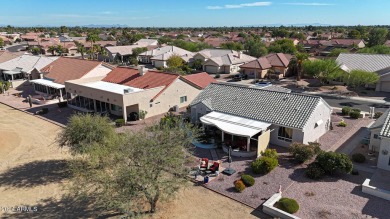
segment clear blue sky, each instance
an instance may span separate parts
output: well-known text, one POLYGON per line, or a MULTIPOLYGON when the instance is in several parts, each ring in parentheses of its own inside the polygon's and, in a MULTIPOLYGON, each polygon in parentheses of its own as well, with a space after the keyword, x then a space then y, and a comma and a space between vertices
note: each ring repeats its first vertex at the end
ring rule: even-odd
POLYGON ((111 24, 118 24, 139 27, 146 26, 150 27, 211 26, 235 26, 269 24, 297 24, 318 23, 336 25, 378 25, 390 24, 390 0, 384 0, 269 0, 264 1, 254 0, 0 0, 0 25, 30 26, 43 25, 53 25, 57 26, 64 25, 73 26, 77 25, 100 24, 106 25, 111 24))

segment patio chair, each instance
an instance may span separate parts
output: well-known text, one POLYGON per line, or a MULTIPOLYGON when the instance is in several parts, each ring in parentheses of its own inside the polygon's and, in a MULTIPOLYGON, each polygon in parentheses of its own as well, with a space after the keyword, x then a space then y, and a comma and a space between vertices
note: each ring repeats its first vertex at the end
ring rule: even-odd
POLYGON ((211 167, 209 169, 212 173, 216 173, 214 172, 219 171, 219 164, 220 166, 219 162, 217 162, 215 161, 211 167))
POLYGON ((200 170, 202 171, 206 171, 208 168, 208 162, 209 162, 208 158, 203 158, 201 159, 200 170))

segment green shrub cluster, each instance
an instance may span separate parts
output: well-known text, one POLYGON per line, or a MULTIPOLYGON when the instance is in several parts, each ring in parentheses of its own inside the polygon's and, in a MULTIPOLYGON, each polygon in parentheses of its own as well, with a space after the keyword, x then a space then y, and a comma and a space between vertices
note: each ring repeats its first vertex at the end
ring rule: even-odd
POLYGON ((265 174, 271 172, 277 165, 278 167, 278 155, 275 149, 267 149, 262 153, 262 157, 252 162, 251 166, 253 173, 258 174, 265 174))
POLYGON ((359 109, 352 109, 349 114, 350 118, 357 119, 360 117, 361 110, 359 109))
POLYGON ((343 107, 342 110, 342 115, 347 116, 348 116, 352 109, 350 108, 352 107, 343 107))
POLYGON ((375 112, 374 117, 376 119, 377 119, 383 115, 383 112, 375 112))
POLYGON ((295 201, 297 200, 286 198, 281 198, 277 203, 278 208, 282 210, 291 214, 296 213, 299 209, 299 204, 295 201))
POLYGON ((243 181, 241 180, 236 180, 234 183, 235 188, 237 192, 242 192, 244 191, 246 187, 243 181))
POLYGON ((342 127, 346 127, 347 125, 347 123, 343 120, 344 121, 340 121, 338 125, 338 126, 342 127))
POLYGON ((360 163, 364 163, 366 159, 366 158, 363 154, 359 153, 356 153, 352 155, 352 160, 355 162, 360 163))
POLYGON ((216 78, 216 79, 220 78, 220 75, 221 74, 217 73, 214 78, 216 78))
POLYGON ((319 179, 325 174, 332 175, 336 172, 351 173, 351 172, 353 168, 353 164, 350 158, 345 154, 334 152, 321 152, 316 158, 315 162, 309 165, 306 171, 306 174, 309 178, 314 179, 319 179))
POLYGON ((241 179, 245 185, 245 186, 250 187, 254 185, 255 184, 255 180, 252 176, 245 174, 244 173, 241 177, 241 179))
POLYGON ((289 149, 290 151, 290 153, 298 163, 303 163, 308 160, 312 158, 313 158, 313 156, 321 152, 320 145, 319 143, 310 142, 308 145, 299 143, 293 143, 291 144, 289 149))
POLYGON ((123 119, 116 119, 115 122, 116 126, 119 127, 126 125, 125 124, 125 120, 123 119))
POLYGON ((8 90, 10 88, 11 84, 12 83, 8 81, 4 81, 0 80, 0 93, 3 92, 4 92, 8 90), (4 87, 5 90, 3 91, 3 85, 4 87))

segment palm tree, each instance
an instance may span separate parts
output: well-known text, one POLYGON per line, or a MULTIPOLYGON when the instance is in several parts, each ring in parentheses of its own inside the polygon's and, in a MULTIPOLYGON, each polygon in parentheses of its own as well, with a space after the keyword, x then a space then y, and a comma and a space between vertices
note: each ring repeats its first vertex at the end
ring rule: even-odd
POLYGON ((81 54, 82 58, 83 59, 84 59, 84 55, 87 51, 87 50, 83 44, 79 42, 75 41, 75 44, 77 48, 77 52, 81 54))
POLYGON ((86 40, 87 42, 91 42, 91 45, 90 50, 92 50, 91 52, 92 56, 92 60, 93 58, 94 50, 93 45, 95 42, 99 40, 99 36, 93 33, 89 33, 87 36, 86 40))
POLYGON ((54 46, 49 46, 47 51, 51 53, 52 53, 53 57, 54 56, 56 51, 57 51, 57 47, 53 45, 54 46))
POLYGON ((63 55, 61 54, 65 52, 65 48, 60 45, 57 45, 56 48, 55 52, 56 51, 58 54, 63 55))
POLYGON ((307 60, 309 56, 308 55, 307 53, 296 53, 296 59, 297 75, 297 81, 300 81, 302 77, 302 65, 303 61, 307 60))
POLYGON ((102 47, 101 47, 99 52, 104 58, 104 61, 106 61, 106 58, 105 57, 109 56, 108 55, 108 53, 106 49, 102 47))

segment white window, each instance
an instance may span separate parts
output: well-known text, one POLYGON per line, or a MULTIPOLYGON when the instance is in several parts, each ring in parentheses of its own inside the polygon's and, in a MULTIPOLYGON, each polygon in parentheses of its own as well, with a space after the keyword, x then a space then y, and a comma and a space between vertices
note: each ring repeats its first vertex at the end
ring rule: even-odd
POLYGON ((180 103, 188 102, 187 101, 187 96, 184 96, 180 97, 180 103))
POLYGON ((279 127, 278 134, 278 139, 281 140, 288 142, 292 142, 293 129, 285 127, 279 127))

